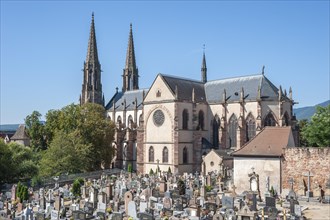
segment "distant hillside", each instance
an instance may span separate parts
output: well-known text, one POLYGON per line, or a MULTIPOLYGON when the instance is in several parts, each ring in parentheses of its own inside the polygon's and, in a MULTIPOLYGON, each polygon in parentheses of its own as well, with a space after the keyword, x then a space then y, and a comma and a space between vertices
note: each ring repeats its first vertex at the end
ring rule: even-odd
POLYGON ((325 107, 329 105, 330 104, 330 100, 329 100, 322 103, 318 104, 314 106, 304 107, 298 108, 293 110, 295 115, 296 115, 297 120, 300 120, 305 119, 310 120, 312 116, 313 116, 316 111, 316 107, 319 106, 325 107))
POLYGON ((2 124, 4 125, 0 125, 0 131, 9 131, 14 132, 18 129, 19 125, 20 124, 2 124))

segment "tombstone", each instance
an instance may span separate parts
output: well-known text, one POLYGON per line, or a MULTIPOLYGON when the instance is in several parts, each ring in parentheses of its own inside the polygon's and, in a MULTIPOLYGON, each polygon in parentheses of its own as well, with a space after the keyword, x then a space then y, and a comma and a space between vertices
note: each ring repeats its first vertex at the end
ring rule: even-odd
POLYGON ((264 215, 267 215, 267 219, 270 220, 276 220, 277 218, 278 211, 276 207, 267 207, 267 206, 263 208, 263 211, 264 215))
POLYGON ((14 201, 16 200, 16 195, 17 185, 15 184, 13 184, 11 190, 11 200, 14 201))
POLYGON ((154 218, 152 214, 148 213, 139 213, 138 216, 139 219, 142 220, 153 220, 154 218))
POLYGON ((232 197, 227 196, 223 196, 222 199, 222 207, 224 207, 228 209, 233 209, 234 207, 234 198, 232 197))
POLYGON ((227 220, 232 219, 236 219, 235 211, 232 209, 227 209, 225 213, 225 219, 229 219, 227 220))
POLYGON ((84 211, 85 211, 87 215, 93 215, 94 208, 94 204, 90 202, 86 202, 85 204, 84 211))
POLYGON ((266 199, 266 206, 271 207, 276 207, 276 201, 274 197, 266 197, 265 201, 266 199))
POLYGON ((138 218, 137 217, 136 209, 136 205, 134 201, 130 201, 128 204, 128 210, 127 215, 133 218, 134 219, 138 218))
POLYGON ((205 205, 204 206, 207 210, 212 211, 215 213, 217 211, 217 207, 216 203, 207 202, 203 204, 205 205))
POLYGON ((164 199, 163 197, 163 202, 164 208, 169 209, 173 208, 172 207, 172 199, 170 198, 165 197, 164 199))
POLYGON ((303 175, 308 177, 307 193, 306 191, 306 193, 308 198, 313 197, 313 192, 311 190, 311 185, 310 187, 311 184, 310 177, 313 177, 313 173, 312 175, 310 171, 307 171, 309 172, 303 175))
POLYGON ((224 220, 223 216, 221 214, 215 213, 217 214, 214 214, 212 219, 215 220, 224 220))
POLYGON ((57 195, 55 198, 55 210, 59 211, 61 207, 61 200, 60 196, 57 195))
POLYGON ((97 215, 96 216, 101 220, 106 220, 106 214, 103 212, 97 212, 97 215))
POLYGON ((72 216, 74 220, 85 220, 86 218, 86 213, 80 210, 74 210, 76 211, 72 211, 72 216))
POLYGON ((140 202, 139 211, 140 212, 145 212, 147 208, 148 207, 146 202, 140 202))
POLYGON ((59 218, 59 211, 55 210, 51 210, 51 220, 58 220, 59 218))
POLYGON ((1 211, 4 207, 4 204, 1 200, 0 202, 0 209, 1 211))
POLYGON ((160 181, 159 188, 159 192, 162 193, 166 192, 167 190, 167 185, 165 181, 160 181))
POLYGON ((316 181, 314 184, 313 193, 313 197, 317 198, 321 198, 322 194, 321 196, 321 189, 318 183, 316 181))
POLYGON ((23 204, 22 203, 18 203, 17 206, 17 213, 18 213, 22 212, 23 208, 23 204))
POLYGON ((36 220, 44 220, 45 218, 45 214, 44 213, 36 212, 35 215, 36 220))
POLYGON ((246 198, 248 202, 247 203, 251 211, 257 211, 257 197, 256 199, 257 194, 255 193, 248 193, 247 195, 246 193, 246 198))
POLYGON ((295 204, 294 206, 294 210, 295 216, 300 217, 302 216, 302 210, 300 205, 295 204))
POLYGON ((129 202, 133 200, 133 197, 131 192, 129 191, 127 191, 124 196, 125 208, 125 212, 127 215, 128 211, 128 206, 129 202))
POLYGON ((111 220, 122 220, 123 218, 123 214, 119 212, 113 212, 111 215, 111 220))
POLYGON ((290 211, 291 215, 295 215, 295 205, 299 205, 298 201, 291 197, 290 200, 290 211))
POLYGON ((97 210, 101 212, 105 212, 106 208, 106 203, 100 202, 98 202, 98 205, 97 210))
POLYGON ((330 178, 329 178, 326 183, 324 194, 324 199, 321 201, 324 203, 330 203, 330 178))

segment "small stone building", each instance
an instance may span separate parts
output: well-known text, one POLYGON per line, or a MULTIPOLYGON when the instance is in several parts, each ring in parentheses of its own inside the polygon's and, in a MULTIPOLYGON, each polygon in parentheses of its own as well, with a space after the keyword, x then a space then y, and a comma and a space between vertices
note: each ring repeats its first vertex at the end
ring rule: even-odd
POLYGON ((11 138, 10 140, 17 143, 22 145, 25 146, 29 146, 30 144, 30 139, 25 130, 25 125, 20 125, 15 133, 11 138))
POLYGON ((228 153, 228 151, 222 150, 218 150, 212 149, 211 151, 204 156, 203 157, 202 167, 201 168, 203 175, 206 175, 211 172, 219 172, 224 173, 225 171, 233 168, 233 158, 228 153))
POLYGON ((245 191, 251 190, 250 179, 249 174, 253 174, 258 175, 258 179, 257 183, 261 197, 264 198, 265 193, 273 187, 278 193, 282 193, 281 179, 282 181, 282 166, 284 155, 284 149, 291 147, 295 147, 295 144, 291 128, 290 126, 286 127, 269 127, 267 126, 249 142, 245 144, 242 148, 232 153, 234 160, 234 185, 235 183, 237 193, 241 193, 245 191))

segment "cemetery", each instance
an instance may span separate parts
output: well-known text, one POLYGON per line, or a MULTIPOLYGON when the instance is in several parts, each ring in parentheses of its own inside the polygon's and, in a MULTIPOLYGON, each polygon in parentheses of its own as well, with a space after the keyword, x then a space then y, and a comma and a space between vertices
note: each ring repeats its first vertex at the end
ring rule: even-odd
MULTIPOLYGON (((122 171, 112 174, 102 173, 98 178, 92 179, 88 178, 82 179, 77 192, 73 193, 73 183, 61 182, 58 177, 54 184, 38 188, 28 188, 28 199, 22 201, 17 195, 18 185, 14 184, 7 191, 2 189, 0 200, 0 219, 50 219, 54 220, 63 219, 83 220, 88 219, 107 219, 114 220, 125 219, 129 220, 138 219, 169 219, 212 219, 216 220, 225 219, 249 220, 264 219, 307 219, 304 214, 312 205, 321 206, 329 211, 330 193, 330 177, 327 181, 325 189, 313 188, 308 181, 308 188, 301 187, 302 183, 292 178, 289 180, 290 190, 285 194, 279 195, 269 187, 269 178, 266 179, 266 185, 261 185, 258 178, 259 174, 252 171, 245 176, 250 185, 243 193, 238 193, 233 183, 232 176, 224 175, 224 172, 213 171, 203 175, 197 172, 180 175, 166 172, 158 171, 151 175, 133 173, 122 171), (299 185, 299 191, 294 190, 294 185, 299 185), (263 196, 260 192, 261 187, 265 188, 263 196)), ((309 172, 308 177, 310 182, 312 176, 309 172)))

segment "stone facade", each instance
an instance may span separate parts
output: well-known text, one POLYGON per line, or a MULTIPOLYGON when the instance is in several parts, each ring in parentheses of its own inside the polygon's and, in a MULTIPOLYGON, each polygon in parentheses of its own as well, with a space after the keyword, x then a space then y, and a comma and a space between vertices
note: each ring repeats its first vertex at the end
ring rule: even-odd
POLYGON ((291 177, 295 180, 293 186, 295 191, 297 192, 302 179, 304 180, 305 184, 308 184, 308 177, 303 175, 309 172, 313 175, 311 178, 311 190, 313 190, 315 183, 321 186, 324 191, 325 185, 329 177, 330 169, 330 147, 325 148, 291 148, 285 149, 284 154, 284 158, 282 168, 282 183, 283 189, 290 189, 290 185, 288 181, 291 177))

